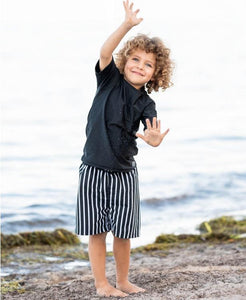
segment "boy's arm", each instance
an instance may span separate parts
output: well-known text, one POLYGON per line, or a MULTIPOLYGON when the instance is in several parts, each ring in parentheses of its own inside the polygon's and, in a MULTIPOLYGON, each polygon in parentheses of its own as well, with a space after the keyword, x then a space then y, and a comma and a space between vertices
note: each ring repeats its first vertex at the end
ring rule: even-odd
POLYGON ((113 52, 118 45, 122 39, 131 28, 139 24, 143 19, 141 18, 137 18, 137 14, 140 10, 133 11, 133 3, 129 4, 129 0, 125 0, 127 1, 123 1, 123 3, 125 11, 125 19, 123 23, 112 33, 104 43, 102 47, 101 46, 100 55, 99 65, 101 72, 111 61, 113 52))

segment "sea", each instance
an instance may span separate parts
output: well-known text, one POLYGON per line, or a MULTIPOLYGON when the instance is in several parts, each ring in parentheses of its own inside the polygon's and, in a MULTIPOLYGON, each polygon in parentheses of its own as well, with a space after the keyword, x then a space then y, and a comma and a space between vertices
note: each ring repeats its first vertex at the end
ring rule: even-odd
MULTIPOLYGON (((170 131, 159 147, 154 148, 138 140, 139 153, 136 157, 139 175, 141 202, 141 237, 132 240, 132 247, 152 243, 160 233, 198 233, 198 227, 201 222, 222 216, 232 216, 237 219, 246 218, 246 22, 242 11, 243 1, 215 1, 198 5, 197 1, 189 1, 179 9, 174 5, 182 2, 174 1, 170 6, 158 11, 153 7, 149 8, 146 1, 136 1, 138 5, 144 4, 141 12, 145 17, 142 23, 126 35, 125 40, 139 32, 161 37, 171 52, 171 57, 175 65, 172 80, 173 86, 165 91, 151 94, 156 104, 163 131, 169 127, 170 131)), ((113 1, 92 1, 84 6, 78 1, 43 1, 36 6, 30 1, 13 1, 6 4, 1 32, 3 42, 1 50, 2 64, 1 121, 1 219, 2 233, 11 234, 27 231, 42 230, 49 231, 62 227, 74 232, 78 173, 85 140, 85 129, 87 117, 96 89, 94 70, 102 43, 121 21, 121 3, 113 1), (92 8, 98 6, 97 12, 92 8)), ((112 235, 108 240, 108 247, 112 247, 112 235)), ((88 237, 81 237, 81 241, 88 242, 88 237)), ((163 6, 164 1, 155 1, 163 6)))

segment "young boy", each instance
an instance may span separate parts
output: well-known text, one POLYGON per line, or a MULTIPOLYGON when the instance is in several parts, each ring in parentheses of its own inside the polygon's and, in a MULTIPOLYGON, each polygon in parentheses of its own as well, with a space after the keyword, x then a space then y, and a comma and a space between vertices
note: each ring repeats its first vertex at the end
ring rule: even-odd
POLYGON ((138 178, 136 163, 133 157, 138 152, 135 141, 138 136, 150 145, 155 147, 159 145, 170 129, 161 134, 160 120, 157 122, 156 116, 155 103, 146 93, 145 86, 149 94, 152 90, 165 89, 171 85, 170 80, 172 65, 169 55, 169 51, 158 38, 151 39, 144 35, 139 35, 126 43, 122 50, 117 54, 116 63, 114 61, 113 52, 127 32, 134 26, 139 24, 143 19, 136 17, 139 10, 133 11, 133 6, 127 0, 123 2, 125 11, 125 20, 114 33, 110 35, 101 48, 99 61, 96 66, 97 86, 97 92, 88 116, 86 131, 87 138, 79 172, 80 176, 78 192, 76 216, 76 233, 80 235, 89 235, 89 257, 98 295, 107 296, 124 297, 131 293, 143 292, 144 290, 128 281, 128 276, 130 257, 130 238, 138 237, 140 225, 138 178), (107 279, 105 273, 106 249, 106 235, 110 230, 114 236, 113 250, 116 263, 116 287, 111 286, 107 279), (140 121, 145 125, 144 135, 137 133, 140 121))

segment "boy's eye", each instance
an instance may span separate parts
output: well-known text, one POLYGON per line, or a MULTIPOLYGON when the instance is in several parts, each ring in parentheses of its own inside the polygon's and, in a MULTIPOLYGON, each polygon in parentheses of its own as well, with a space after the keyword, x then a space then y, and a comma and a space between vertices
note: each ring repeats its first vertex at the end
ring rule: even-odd
POLYGON ((146 66, 152 68, 152 65, 148 63, 147 62, 146 66))
POLYGON ((133 58, 134 61, 138 61, 138 58, 133 58))

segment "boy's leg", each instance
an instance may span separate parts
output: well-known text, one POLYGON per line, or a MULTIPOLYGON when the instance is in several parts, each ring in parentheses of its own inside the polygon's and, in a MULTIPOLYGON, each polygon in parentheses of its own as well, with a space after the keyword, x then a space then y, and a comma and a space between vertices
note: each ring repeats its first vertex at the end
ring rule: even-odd
POLYGON ((95 282, 95 286, 97 290, 97 293, 101 296, 107 296, 124 297, 128 295, 125 293, 115 288, 108 283, 105 272, 106 252, 106 237, 107 233, 101 233, 103 234, 91 235, 89 238, 89 255, 91 267, 95 282))
POLYGON ((122 291, 128 293, 133 293, 144 292, 145 290, 129 282, 128 277, 129 268, 130 262, 130 239, 125 239, 114 237, 114 243, 113 247, 114 255, 116 263, 116 273, 117 271, 116 280, 116 287, 122 291))

